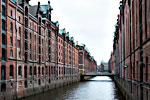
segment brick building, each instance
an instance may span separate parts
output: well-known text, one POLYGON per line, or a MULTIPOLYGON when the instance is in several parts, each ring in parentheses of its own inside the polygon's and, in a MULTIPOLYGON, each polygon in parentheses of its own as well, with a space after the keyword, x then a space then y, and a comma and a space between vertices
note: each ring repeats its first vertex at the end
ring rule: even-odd
POLYGON ((90 55, 89 51, 85 45, 86 44, 80 44, 82 45, 78 45, 79 49, 79 70, 80 74, 85 74, 89 72, 95 72, 97 69, 97 63, 94 59, 93 56, 90 55))
MULTIPOLYGON (((49 0, 47 5, 40 5, 40 2, 38 2, 38 5, 31 6, 29 3, 30 0, 1 0, 0 3, 0 61, 0 98, 4 98, 8 97, 8 99, 22 96, 35 94, 40 92, 45 89, 48 89, 53 86, 56 86, 56 83, 74 81, 70 79, 78 78, 79 74, 79 46, 74 42, 74 38, 69 36, 69 32, 66 32, 65 29, 59 29, 59 25, 58 21, 55 22, 51 20, 51 12, 53 9, 51 6, 49 0)), ((92 62, 88 62, 92 66, 96 66, 96 62, 92 60, 92 62)), ((94 67, 91 67, 90 71, 93 70, 94 67)))
POLYGON ((149 69, 150 59, 149 57, 150 53, 150 8, 149 3, 150 5, 150 0, 122 0, 120 3, 120 13, 118 16, 117 23, 115 26, 116 28, 114 40, 114 46, 113 44, 114 49, 114 53, 115 61, 114 60, 115 66, 115 74, 119 76, 121 78, 129 80, 133 82, 137 87, 138 88, 134 90, 137 90, 140 95, 139 95, 132 91, 133 87, 131 86, 130 92, 134 94, 136 100, 148 100, 148 94, 147 94, 149 90, 147 86, 150 85, 150 67, 149 69), (144 84, 145 89, 141 88, 140 90, 138 87, 139 83, 142 88, 144 84))
POLYGON ((111 53, 111 56, 108 62, 108 66, 109 70, 110 73, 114 73, 114 53, 111 53))

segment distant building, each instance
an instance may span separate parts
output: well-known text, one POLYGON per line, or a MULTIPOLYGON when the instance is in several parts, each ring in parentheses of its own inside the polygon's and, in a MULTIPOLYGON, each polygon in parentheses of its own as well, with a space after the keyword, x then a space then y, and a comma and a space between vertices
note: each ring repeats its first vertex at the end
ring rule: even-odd
POLYGON ((103 71, 106 72, 104 71, 108 72, 109 71, 108 64, 109 63, 101 62, 100 67, 100 71, 103 71))
POLYGON ((111 53, 111 56, 108 62, 108 66, 109 70, 110 73, 114 73, 114 53, 111 53))

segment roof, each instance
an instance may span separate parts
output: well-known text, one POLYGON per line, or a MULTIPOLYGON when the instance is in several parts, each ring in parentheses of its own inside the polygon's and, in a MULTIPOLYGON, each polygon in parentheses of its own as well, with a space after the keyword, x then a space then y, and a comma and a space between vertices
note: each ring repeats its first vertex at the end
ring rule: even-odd
POLYGON ((52 24, 53 24, 58 27, 59 26, 59 22, 57 20, 56 22, 52 21, 51 20, 52 24))
POLYGON ((70 35, 68 31, 66 34, 66 37, 69 37, 70 35))
POLYGON ((60 29, 59 32, 60 36, 61 35, 64 33, 66 33, 65 27, 64 29, 60 29))
POLYGON ((38 7, 37 5, 33 6, 30 6, 29 8, 29 12, 34 16, 36 16, 38 7))
POLYGON ((52 7, 49 5, 40 5, 41 9, 42 10, 44 14, 46 14, 48 10, 52 10, 52 7))
POLYGON ((74 37, 70 37, 69 39, 70 41, 74 41, 74 37))
MULTIPOLYGON (((40 5, 41 11, 44 13, 42 14, 46 14, 48 10, 53 10, 53 9, 50 4, 50 2, 46 5, 40 5)), ((37 11, 38 7, 38 5, 34 5, 29 7, 29 11, 32 15, 36 16, 37 11)), ((22 3, 22 0, 19 0, 19 4, 22 3)))

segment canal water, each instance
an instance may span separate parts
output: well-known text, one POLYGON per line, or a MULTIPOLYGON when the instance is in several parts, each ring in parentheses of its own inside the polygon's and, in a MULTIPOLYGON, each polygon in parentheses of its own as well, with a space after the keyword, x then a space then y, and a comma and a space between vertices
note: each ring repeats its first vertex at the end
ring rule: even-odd
POLYGON ((93 78, 88 81, 83 82, 79 82, 74 84, 59 88, 48 91, 44 93, 39 94, 22 99, 20 100, 125 100, 122 95, 121 93, 115 85, 115 83, 108 77, 102 76, 98 76, 93 78))

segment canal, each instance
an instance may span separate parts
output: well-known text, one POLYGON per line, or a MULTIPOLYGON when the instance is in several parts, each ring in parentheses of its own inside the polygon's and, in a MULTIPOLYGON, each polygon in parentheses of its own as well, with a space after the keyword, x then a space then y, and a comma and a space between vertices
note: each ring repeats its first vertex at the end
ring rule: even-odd
POLYGON ((55 89, 48 91, 47 92, 32 96, 22 99, 20 100, 124 100, 123 96, 122 95, 118 89, 115 84, 109 77, 102 76, 98 76, 93 78, 88 81, 82 82, 80 82, 63 87, 55 89))

